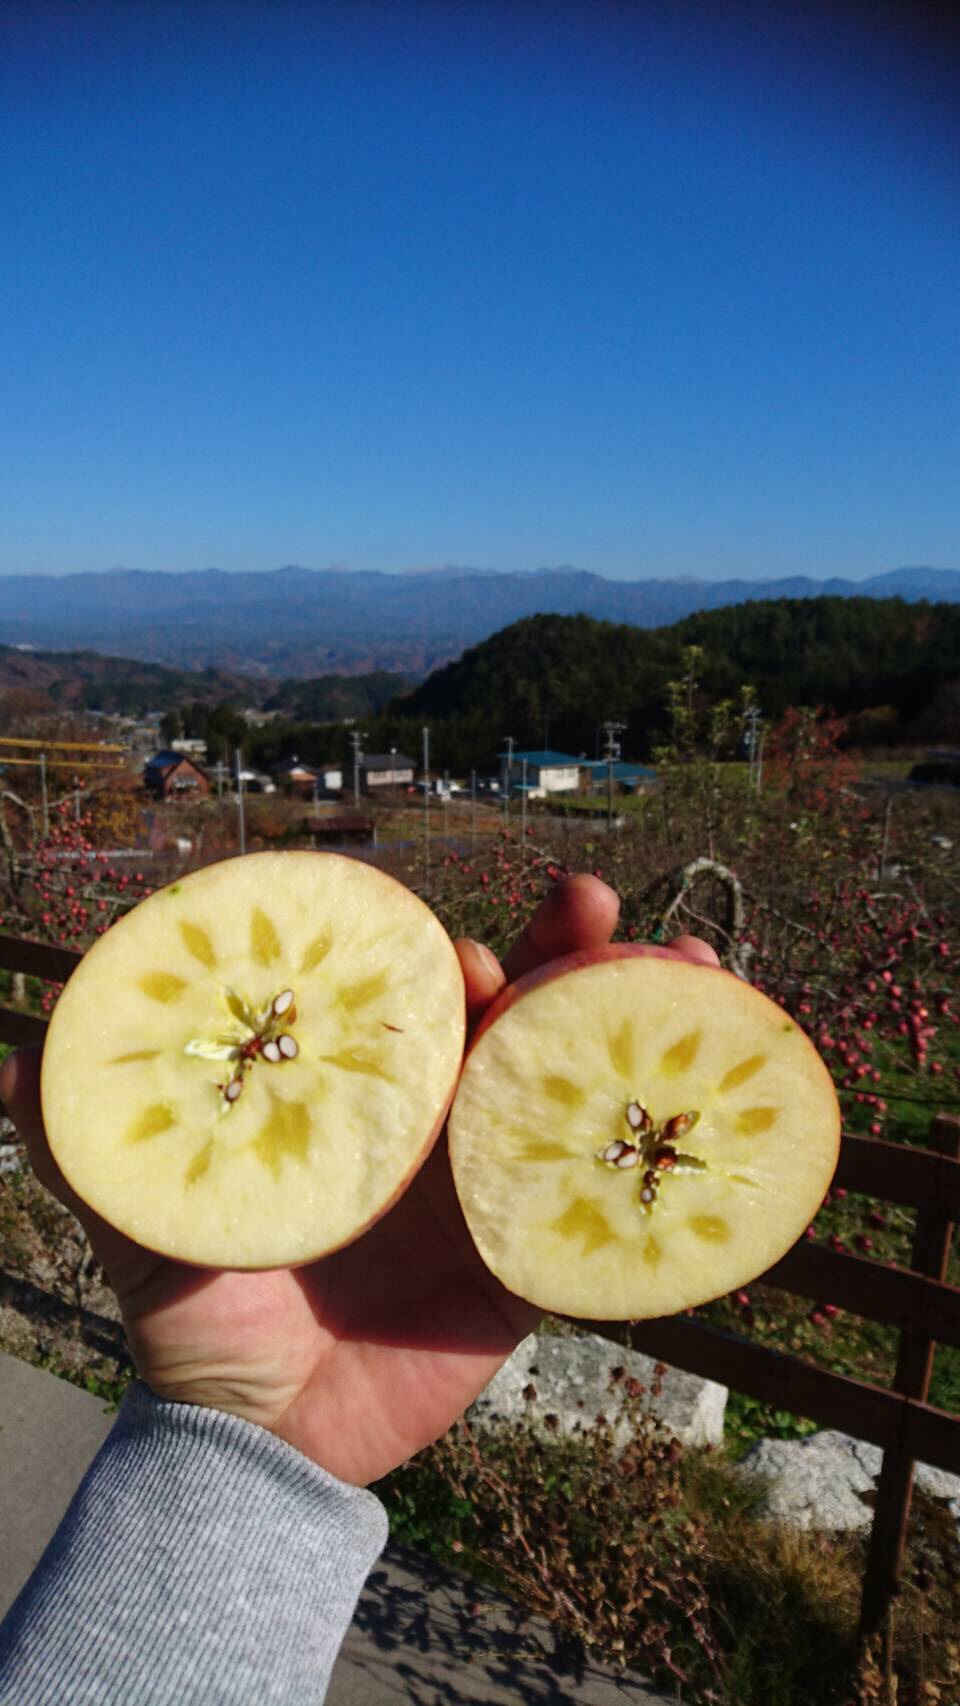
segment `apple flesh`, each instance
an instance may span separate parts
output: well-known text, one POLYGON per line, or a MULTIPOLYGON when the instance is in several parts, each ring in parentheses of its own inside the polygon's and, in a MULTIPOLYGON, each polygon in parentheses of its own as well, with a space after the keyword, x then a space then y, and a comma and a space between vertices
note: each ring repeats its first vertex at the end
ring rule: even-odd
POLYGON ((465 1022, 464 982, 452 941, 419 898, 384 873, 336 853, 260 852, 202 869, 155 893, 110 929, 81 961, 55 1007, 45 1044, 40 1088, 50 1149, 76 1193, 111 1225, 163 1255, 208 1268, 264 1269, 309 1262, 355 1239, 401 1195, 443 1126, 462 1058, 465 1022))
POLYGON ((509 1290, 549 1312, 594 1320, 631 1320, 667 1316, 731 1291, 764 1273, 797 1239, 819 1207, 837 1164, 841 1117, 830 1074, 808 1039, 783 1009, 729 973, 652 950, 621 946, 570 956, 525 977, 509 988, 485 1017, 471 1044, 449 1120, 450 1152, 456 1188, 471 1235, 488 1267, 509 1290))

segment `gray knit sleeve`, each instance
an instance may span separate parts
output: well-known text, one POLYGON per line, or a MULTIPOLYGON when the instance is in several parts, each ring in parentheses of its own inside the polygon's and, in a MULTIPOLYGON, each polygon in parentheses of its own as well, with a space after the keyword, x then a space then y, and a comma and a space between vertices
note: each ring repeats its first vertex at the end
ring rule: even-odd
POLYGON ((0 1706, 304 1706, 323 1701, 333 1664, 367 1574, 387 1541, 387 1516, 375 1495, 341 1482, 261 1427, 209 1408, 161 1401, 137 1381, 126 1392, 114 1427, 96 1456, 42 1558, 0 1627, 0 1706))

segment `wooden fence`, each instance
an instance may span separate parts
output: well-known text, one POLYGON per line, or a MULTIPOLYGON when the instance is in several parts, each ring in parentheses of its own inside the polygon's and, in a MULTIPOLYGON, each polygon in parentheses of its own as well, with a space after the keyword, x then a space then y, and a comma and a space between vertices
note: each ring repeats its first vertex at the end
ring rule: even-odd
MULTIPOLYGON (((634 1348, 670 1364, 879 1446, 884 1451, 864 1580, 860 1626, 865 1634, 879 1627, 899 1580, 916 1461, 960 1474, 960 1419, 926 1402, 936 1344, 960 1348, 960 1289, 947 1285, 945 1276, 954 1223, 960 1221, 960 1117, 942 1114, 933 1119, 925 1150, 844 1134, 834 1184, 885 1202, 905 1205, 917 1211, 910 1269, 815 1245, 803 1237, 762 1279, 764 1283, 898 1329, 899 1350, 891 1389, 843 1376, 687 1316, 631 1324, 626 1333, 634 1348)), ((58 982, 67 980, 81 956, 74 952, 0 935, 0 968, 58 982)), ((44 1038, 45 1020, 0 1005, 0 1040, 19 1044, 44 1038)), ((622 1345, 624 1323, 595 1323, 595 1330, 622 1345)))

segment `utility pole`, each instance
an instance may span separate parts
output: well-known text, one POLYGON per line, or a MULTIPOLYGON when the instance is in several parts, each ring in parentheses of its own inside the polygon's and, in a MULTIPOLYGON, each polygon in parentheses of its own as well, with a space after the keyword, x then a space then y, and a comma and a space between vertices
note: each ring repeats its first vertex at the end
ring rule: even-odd
POLYGON ((224 765, 222 759, 218 759, 216 766, 216 770, 217 790, 218 800, 222 800, 223 788, 223 781, 224 765))
POLYGON ((350 739, 353 751, 353 762, 354 796, 355 809, 359 810, 360 798, 360 764, 363 756, 361 743, 365 736, 363 731, 351 730, 350 739))
POLYGON ((471 851, 475 853, 476 843, 476 769, 471 769, 471 851))
POLYGON ((423 769, 424 789, 424 873, 425 885, 429 883, 429 811, 430 789, 429 743, 430 731, 428 726, 423 726, 422 732, 423 769))
POLYGON ((239 827, 239 851, 242 856, 246 851, 246 840, 244 794, 242 758, 241 750, 237 748, 235 754, 239 827))
POLYGON ((509 812, 509 803, 513 754, 515 743, 514 737, 504 737, 507 749, 506 760, 504 798, 504 815, 507 816, 509 812))
POLYGON ((443 835, 444 845, 447 846, 449 841, 449 801, 450 797, 449 784, 449 770, 444 770, 444 786, 442 800, 443 822, 443 835))
POLYGON ((745 717, 749 764, 748 773, 748 789, 759 793, 762 776, 762 761, 763 727, 759 707, 753 706, 747 713, 745 717))
POLYGON ((622 733, 626 725, 613 721, 608 721, 603 724, 605 739, 605 750, 604 755, 608 768, 608 832, 612 831, 613 815, 613 767, 616 760, 620 758, 621 748, 617 736, 622 733))
POLYGON ((42 801, 42 811, 43 833, 45 840, 49 835, 49 808, 47 782, 47 757, 45 752, 41 752, 39 758, 42 801))
POLYGON ((521 762, 522 773, 521 778, 522 797, 521 802, 521 836, 522 858, 525 858, 527 814, 527 785, 528 761, 525 757, 521 762))
POLYGON ((881 847, 879 860, 878 879, 882 882, 886 880, 889 848, 890 830, 892 814, 892 796, 888 790, 885 799, 881 847))

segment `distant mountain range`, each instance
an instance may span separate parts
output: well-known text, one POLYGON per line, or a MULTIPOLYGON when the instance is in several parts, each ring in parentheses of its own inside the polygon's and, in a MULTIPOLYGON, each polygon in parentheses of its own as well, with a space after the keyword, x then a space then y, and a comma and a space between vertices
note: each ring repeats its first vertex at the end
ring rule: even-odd
POLYGON ((663 627, 691 613, 760 599, 868 596, 960 603, 960 570, 904 567, 860 582, 799 576, 767 581, 673 579, 615 581, 569 567, 514 574, 460 567, 395 574, 288 566, 260 574, 218 570, 172 573, 122 569, 61 577, 0 576, 0 644, 57 650, 86 649, 189 670, 216 669, 258 677, 312 677, 386 670, 419 679, 505 626, 532 614, 585 615, 646 628, 663 627))

